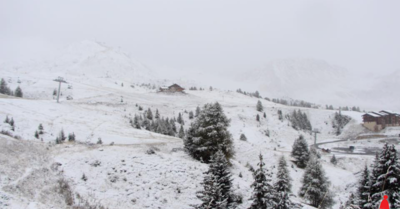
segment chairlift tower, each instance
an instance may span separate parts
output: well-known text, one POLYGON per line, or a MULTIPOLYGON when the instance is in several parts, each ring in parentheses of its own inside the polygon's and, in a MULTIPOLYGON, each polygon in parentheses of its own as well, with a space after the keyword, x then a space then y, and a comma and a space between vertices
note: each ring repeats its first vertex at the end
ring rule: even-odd
POLYGON ((59 78, 52 80, 60 83, 59 84, 59 85, 57 97, 57 103, 59 103, 59 97, 60 93, 61 83, 68 83, 61 77, 57 77, 59 78))
POLYGON ((317 129, 315 129, 311 131, 313 132, 311 133, 314 133, 314 147, 317 148, 317 143, 316 145, 317 138, 317 134, 321 132, 317 129))

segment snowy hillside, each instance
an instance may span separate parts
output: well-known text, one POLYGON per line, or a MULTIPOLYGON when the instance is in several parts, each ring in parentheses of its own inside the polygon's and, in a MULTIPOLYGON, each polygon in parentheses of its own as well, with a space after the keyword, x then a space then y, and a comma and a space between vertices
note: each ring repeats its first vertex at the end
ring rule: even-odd
MULTIPOLYGON (((64 201, 66 194, 58 191, 60 178, 68 182, 77 202, 89 202, 111 208, 190 208, 190 205, 199 203, 195 193, 201 189, 201 183, 208 166, 193 159, 183 151, 183 139, 133 128, 129 122, 135 114, 142 115, 146 109, 158 110, 161 116, 172 119, 182 113, 186 130, 194 119, 189 119, 189 112, 208 103, 219 102, 231 121, 229 129, 233 137, 236 154, 232 161, 233 191, 244 198, 239 208, 249 208, 253 177, 248 166, 256 167, 259 153, 264 155, 266 166, 276 173, 277 160, 283 155, 287 159, 293 184, 291 200, 310 209, 298 195, 304 170, 296 167, 291 161, 290 153, 294 141, 302 133, 310 145, 315 141, 311 132, 295 130, 286 116, 299 109, 307 115, 313 128, 319 129, 318 142, 353 139, 356 135, 367 132, 360 124, 362 113, 347 111, 341 112, 352 119, 344 128, 342 133, 337 137, 332 121, 336 111, 318 109, 289 107, 263 100, 264 113, 256 111, 257 98, 230 91, 217 89, 198 91, 186 90, 186 94, 168 94, 158 93, 152 88, 167 81, 157 80, 149 69, 119 51, 95 42, 84 42, 69 47, 66 53, 50 64, 13 68, 5 67, 0 70, 12 89, 20 85, 24 92, 24 99, 0 95, 0 130, 7 134, 0 134, 0 160, 4 166, 0 166, 0 208, 27 208, 31 209, 68 208, 64 201), (52 92, 59 84, 51 80, 58 76, 63 76, 69 83, 62 85, 61 103, 56 103, 52 92), (67 135, 73 132, 77 141, 56 145, 55 140, 62 129, 67 135), (15 130, 8 124, 3 122, 7 116, 15 121, 15 130), (36 139, 35 135, 41 123, 45 132, 36 139), (240 134, 246 134, 247 141, 239 140, 240 134), (278 110, 282 111, 283 118, 279 119, 278 110), (73 100, 66 100, 67 95, 73 96, 73 100), (255 121, 258 113, 261 117, 260 121, 255 121)), ((267 84, 266 88, 274 88, 289 92, 296 89, 283 89, 297 78, 303 79, 325 77, 319 82, 340 82, 346 75, 343 69, 321 62, 308 65, 306 61, 281 61, 269 64, 270 71, 262 75, 275 78, 277 83, 267 84), (305 68, 297 68, 299 63, 305 68), (327 70, 318 72, 321 67, 327 70)), ((321 161, 332 184, 331 189, 337 202, 333 208, 338 209, 341 202, 345 202, 357 181, 357 173, 367 164, 371 163, 373 156, 349 155, 345 153, 336 153, 339 162, 336 167, 329 162, 332 154, 322 153, 321 161)), ((312 91, 312 85, 304 85, 301 91, 312 91)), ((188 79, 183 87, 187 89, 194 84, 188 79)), ((358 142, 349 141, 345 146, 358 142)), ((383 142, 375 141, 379 146, 383 142)))

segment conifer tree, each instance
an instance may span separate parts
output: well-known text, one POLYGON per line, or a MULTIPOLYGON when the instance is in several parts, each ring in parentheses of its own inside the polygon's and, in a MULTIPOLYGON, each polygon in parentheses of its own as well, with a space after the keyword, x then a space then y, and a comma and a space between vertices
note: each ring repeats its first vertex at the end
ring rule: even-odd
POLYGON ((334 165, 337 165, 337 160, 334 154, 331 158, 330 162, 334 165))
POLYGON ((372 183, 371 188, 372 207, 378 207, 382 198, 384 194, 388 195, 388 200, 391 205, 395 205, 400 199, 399 195, 400 189, 400 172, 399 163, 397 157, 397 152, 394 145, 390 145, 390 146, 386 143, 383 148, 377 159, 376 159, 371 178, 372 183))
POLYGON ((300 189, 299 196, 305 199, 309 202, 311 206, 317 207, 323 209, 331 207, 334 204, 331 192, 329 190, 330 183, 326 176, 325 177, 325 172, 322 167, 319 161, 316 157, 312 156, 309 160, 302 179, 302 186, 300 189))
POLYGON ((308 145, 306 141, 303 136, 304 135, 300 135, 298 139, 296 139, 293 145, 291 155, 293 157, 296 159, 296 165, 300 168, 305 168, 309 159, 310 155, 309 148, 308 150, 308 145))
POLYGON ((254 172, 254 179, 255 179, 252 185, 251 185, 253 188, 253 192, 251 197, 252 203, 249 209, 271 209, 275 208, 276 204, 276 194, 273 187, 271 183, 272 174, 267 171, 266 172, 264 167, 265 165, 263 161, 263 157, 260 153, 259 157, 260 161, 257 165, 260 166, 254 172))
POLYGON ((199 117, 198 116, 200 113, 200 108, 198 105, 195 112, 195 117, 199 117))
POLYGON ((3 94, 10 95, 11 92, 8 86, 6 81, 2 78, 0 81, 0 93, 3 94))
POLYGON ((62 142, 66 140, 66 137, 64 133, 63 129, 62 129, 59 134, 58 139, 62 141, 62 142))
POLYGON ((138 129, 142 129, 141 128, 139 120, 139 117, 136 115, 135 114, 133 124, 134 128, 138 129))
POLYGON ((57 90, 55 88, 53 91, 53 96, 57 96, 57 90))
POLYGON ((209 163, 210 157, 220 149, 221 149, 227 159, 231 158, 234 154, 232 137, 227 128, 228 128, 230 121, 225 115, 221 106, 217 101, 216 103, 212 104, 206 104, 203 109, 198 116, 191 125, 186 134, 186 140, 184 141, 185 149, 193 158, 209 163))
POLYGON ((284 156, 281 156, 278 163, 278 171, 276 177, 276 181, 274 185, 275 190, 277 193, 277 198, 276 200, 277 204, 276 209, 290 209, 292 205, 289 198, 289 194, 291 191, 291 180, 287 166, 286 160, 285 160, 284 156))
POLYGON ((221 209, 231 209, 235 208, 236 204, 234 200, 233 195, 231 191, 232 183, 232 179, 231 174, 229 170, 229 166, 223 152, 219 149, 212 157, 210 161, 210 165, 209 169, 206 173, 203 183, 203 191, 198 192, 198 196, 202 203, 195 208, 202 209, 212 208, 221 209))
POLYGON ((314 147, 316 146, 311 146, 310 149, 310 154, 316 156, 317 158, 321 158, 321 153, 320 155, 319 151, 316 151, 318 150, 314 147))
POLYGON ((185 135, 185 133, 182 125, 181 125, 178 135, 179 138, 184 139, 185 135))
POLYGON ((263 106, 260 100, 258 100, 256 107, 257 111, 262 112, 263 110, 263 106))
POLYGON ((160 117, 160 115, 158 109, 157 110, 156 108, 155 119, 159 119, 160 117))
POLYGON ((182 117, 182 115, 179 111, 178 115, 177 122, 182 125, 184 125, 184 121, 182 117))
POLYGON ((23 97, 23 93, 20 87, 18 86, 15 91, 15 96, 17 97, 21 97, 22 98, 23 97))
POLYGON ((358 204, 360 208, 367 209, 372 209, 372 207, 370 199, 370 189, 371 185, 369 170, 367 166, 367 164, 364 169, 358 186, 357 193, 358 204))
POLYGON ((11 127, 11 130, 14 131, 15 129, 15 123, 12 117, 10 121, 9 122, 9 123, 11 127))
POLYGON ((190 111, 189 114, 189 119, 193 119, 194 116, 193 111, 190 111))
POLYGON ((75 134, 74 133, 70 133, 68 136, 68 141, 71 142, 75 141, 75 134))
POLYGON ((356 209, 357 206, 358 208, 356 201, 357 201, 355 195, 352 193, 351 193, 348 200, 347 201, 345 205, 346 205, 345 208, 348 209, 356 209))
POLYGON ((42 124, 39 124, 38 129, 39 130, 39 134, 43 134, 44 133, 44 129, 42 124))
POLYGON ((256 121, 260 122, 258 121, 260 121, 260 117, 258 113, 256 116, 256 121))
POLYGON ((247 137, 242 133, 240 136, 240 140, 245 141, 247 141, 247 137))
POLYGON ((5 120, 4 123, 10 123, 10 119, 8 117, 8 115, 7 115, 5 120))
POLYGON ((278 119, 282 121, 283 119, 282 111, 280 110, 278 110, 278 119))
POLYGON ((265 119, 266 117, 266 113, 264 111, 263 116, 265 119))
POLYGON ((35 138, 39 139, 39 135, 38 131, 35 131, 35 136, 34 134, 35 138))
POLYGON ((152 120, 153 119, 153 115, 151 110, 149 107, 146 115, 147 117, 147 119, 152 120))

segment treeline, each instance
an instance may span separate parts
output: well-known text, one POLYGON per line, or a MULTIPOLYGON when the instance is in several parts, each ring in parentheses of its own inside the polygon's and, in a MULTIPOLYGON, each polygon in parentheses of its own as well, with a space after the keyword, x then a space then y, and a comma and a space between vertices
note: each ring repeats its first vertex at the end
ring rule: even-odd
MULTIPOLYGON (((258 98, 262 98, 259 92, 257 91, 253 92, 255 93, 250 92, 242 91, 240 88, 235 91, 238 93, 239 93, 249 96, 258 98)), ((267 98, 265 99, 269 101, 269 99, 267 98)))
POLYGON ((272 102, 284 105, 291 106, 299 107, 314 108, 318 108, 318 105, 317 105, 313 103, 308 102, 301 100, 290 100, 280 99, 276 98, 278 99, 273 99, 271 100, 272 102))
POLYGON ((23 93, 21 88, 19 86, 14 90, 16 91, 12 91, 8 86, 7 82, 2 78, 0 81, 0 93, 3 94, 13 96, 19 97, 23 97, 23 93))
MULTIPOLYGON (((338 110, 350 111, 354 111, 361 112, 360 108, 355 106, 352 107, 346 106, 342 107, 338 107, 338 110)), ((335 108, 331 105, 327 105, 324 107, 328 110, 334 110, 335 108)))

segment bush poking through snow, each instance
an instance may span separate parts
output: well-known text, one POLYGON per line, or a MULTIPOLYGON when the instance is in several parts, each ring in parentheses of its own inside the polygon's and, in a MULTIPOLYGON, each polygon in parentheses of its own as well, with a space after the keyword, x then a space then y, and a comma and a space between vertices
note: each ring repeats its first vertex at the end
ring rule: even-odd
POLYGON ((240 140, 243 141, 247 141, 247 137, 242 133, 240 136, 240 140))

